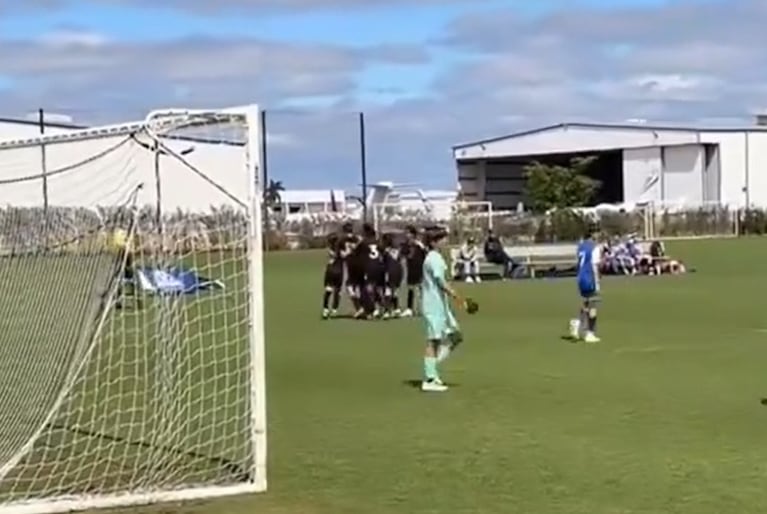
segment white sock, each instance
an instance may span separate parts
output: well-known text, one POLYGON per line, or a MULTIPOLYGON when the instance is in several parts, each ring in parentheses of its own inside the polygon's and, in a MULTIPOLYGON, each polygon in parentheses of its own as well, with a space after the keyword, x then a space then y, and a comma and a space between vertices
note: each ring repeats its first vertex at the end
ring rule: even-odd
POLYGON ((441 344, 438 351, 437 358, 437 362, 442 362, 445 360, 450 356, 451 352, 451 348, 449 344, 441 344))

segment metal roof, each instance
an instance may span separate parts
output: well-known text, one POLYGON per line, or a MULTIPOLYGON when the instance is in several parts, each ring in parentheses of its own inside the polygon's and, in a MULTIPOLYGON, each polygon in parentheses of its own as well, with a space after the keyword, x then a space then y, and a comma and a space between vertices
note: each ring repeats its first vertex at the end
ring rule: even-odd
POLYGON ((739 127, 710 127, 675 125, 662 125, 639 123, 604 123, 582 122, 566 122, 509 134, 455 145, 452 150, 457 150, 511 139, 559 129, 576 128, 608 129, 629 130, 658 131, 697 132, 740 132, 757 131, 762 132, 767 131, 767 126, 754 125, 739 127))

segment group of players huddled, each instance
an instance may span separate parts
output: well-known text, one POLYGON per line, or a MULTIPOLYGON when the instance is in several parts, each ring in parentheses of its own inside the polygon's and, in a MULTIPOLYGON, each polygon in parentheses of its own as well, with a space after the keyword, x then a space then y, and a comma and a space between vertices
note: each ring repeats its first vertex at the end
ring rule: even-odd
POLYGON ((385 319, 414 316, 416 296, 423 277, 423 263, 428 251, 421 234, 415 226, 409 226, 406 230, 404 242, 398 241, 394 234, 388 233, 379 236, 371 224, 364 224, 360 234, 355 234, 352 223, 345 223, 339 233, 333 233, 328 238, 328 261, 325 269, 322 317, 328 319, 338 315, 342 292, 345 288, 352 305, 355 319, 385 319), (399 296, 404 284, 407 288, 406 303, 403 310, 399 296))

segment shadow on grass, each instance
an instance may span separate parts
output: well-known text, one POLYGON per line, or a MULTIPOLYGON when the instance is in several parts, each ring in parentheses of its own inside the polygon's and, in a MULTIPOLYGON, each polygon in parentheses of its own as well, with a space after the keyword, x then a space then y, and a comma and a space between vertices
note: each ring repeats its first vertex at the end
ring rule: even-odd
MULTIPOLYGON (((420 390, 422 382, 422 379, 411 379, 407 380, 404 380, 402 383, 403 386, 409 387, 420 390)), ((460 387, 460 385, 456 383, 445 382, 445 386, 446 385, 451 388, 460 387)))

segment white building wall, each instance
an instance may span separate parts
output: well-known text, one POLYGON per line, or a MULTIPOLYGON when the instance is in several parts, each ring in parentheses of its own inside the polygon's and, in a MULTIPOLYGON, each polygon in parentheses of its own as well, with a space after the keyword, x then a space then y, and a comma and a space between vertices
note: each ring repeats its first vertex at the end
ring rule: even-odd
MULTIPOLYGON (((45 152, 49 205, 67 207, 117 206, 125 203, 134 189, 140 185, 139 204, 155 206, 157 197, 153 152, 125 135, 81 141, 46 144, 45 152)), ((237 202, 220 191, 175 158, 163 155, 160 159, 162 208, 167 211, 179 209, 202 212, 209 211, 211 206, 237 206, 237 202)), ((43 205, 43 181, 39 176, 43 171, 41 146, 0 149, 0 205, 36 207, 43 205), (32 180, 18 181, 24 177, 37 177, 32 180)), ((177 151, 193 146, 195 150, 184 158, 207 176, 244 204, 248 191, 248 178, 245 167, 244 147, 172 141, 167 145, 177 151)))
POLYGON ((570 126, 562 128, 520 135, 463 148, 456 148, 453 155, 457 159, 472 159, 527 155, 537 155, 557 153, 572 153, 586 151, 599 151, 671 145, 694 144, 698 142, 699 132, 692 130, 653 130, 645 128, 585 127, 570 126))
POLYGON ((719 144, 720 187, 720 203, 736 207, 745 207, 746 196, 743 190, 747 183, 746 173, 747 169, 747 146, 746 141, 748 132, 701 132, 701 143, 719 144))
POLYGON ((749 205, 753 205, 765 208, 767 208, 767 132, 757 132, 755 131, 748 134, 748 173, 747 196, 749 205))
POLYGON ((667 147, 662 148, 662 157, 663 167, 661 177, 662 198, 664 203, 684 205, 701 205, 703 201, 703 174, 704 154, 703 145, 685 145, 681 146, 667 147))
POLYGON ((623 176, 624 200, 631 203, 642 202, 662 202, 661 176, 662 168, 661 147, 648 147, 646 148, 628 149, 623 151, 623 176))

